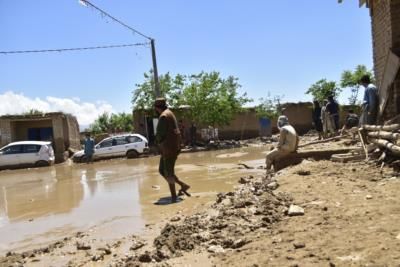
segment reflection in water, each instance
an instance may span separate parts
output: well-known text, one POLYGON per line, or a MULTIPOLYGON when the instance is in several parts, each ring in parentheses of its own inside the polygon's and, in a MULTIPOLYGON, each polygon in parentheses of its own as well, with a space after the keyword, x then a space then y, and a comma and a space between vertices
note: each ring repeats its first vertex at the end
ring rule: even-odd
POLYGON ((254 150, 253 153, 236 153, 235 158, 217 155, 234 151, 208 152, 189 154, 183 154, 179 157, 176 168, 177 173, 183 180, 191 185, 194 196, 176 205, 157 206, 153 204, 156 200, 169 195, 167 183, 158 173, 158 165, 159 157, 144 158, 128 160, 124 159, 99 162, 88 165, 84 164, 60 165, 45 168, 7 171, 0 172, 0 254, 4 253, 4 248, 10 249, 17 248, 61 238, 70 235, 76 231, 83 231, 95 226, 99 233, 103 229, 101 238, 108 236, 117 237, 141 231, 146 222, 159 220, 162 213, 175 212, 182 207, 190 209, 201 203, 211 200, 218 191, 230 191, 242 172, 236 167, 239 161, 265 158, 262 154, 254 150))
POLYGON ((146 170, 145 164, 139 160, 118 160, 98 163, 90 165, 61 165, 38 169, 5 171, 0 173, 0 255, 2 247, 19 246, 50 239, 59 238, 69 234, 73 231, 83 230, 93 226, 111 222, 121 218, 135 217, 135 225, 126 229, 130 231, 143 227, 144 223, 141 219, 141 211, 139 205, 139 183, 136 169, 132 167, 136 165, 142 171, 146 170))

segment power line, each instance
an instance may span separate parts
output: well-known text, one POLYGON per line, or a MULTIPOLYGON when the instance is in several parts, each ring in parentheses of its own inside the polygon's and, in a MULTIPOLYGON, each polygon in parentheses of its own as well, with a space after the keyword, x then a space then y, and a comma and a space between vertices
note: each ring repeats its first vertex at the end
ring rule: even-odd
POLYGON ((88 5, 93 8, 100 12, 102 16, 106 16, 121 25, 135 33, 136 33, 149 40, 150 40, 154 39, 150 37, 129 26, 111 15, 105 11, 96 6, 87 0, 79 0, 79 2, 83 5, 87 6, 88 5))
POLYGON ((116 45, 98 46, 92 47, 72 48, 67 48, 53 49, 33 50, 25 50, 5 51, 0 51, 0 54, 18 54, 33 53, 37 53, 58 52, 74 51, 91 50, 99 49, 120 48, 126 47, 141 46, 146 46, 150 44, 148 43, 137 43, 133 44, 128 44, 116 45))

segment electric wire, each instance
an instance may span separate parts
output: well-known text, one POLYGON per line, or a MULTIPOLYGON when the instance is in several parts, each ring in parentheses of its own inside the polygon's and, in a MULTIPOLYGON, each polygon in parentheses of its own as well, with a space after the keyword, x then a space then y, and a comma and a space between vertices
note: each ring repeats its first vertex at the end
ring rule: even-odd
POLYGON ((88 50, 103 49, 116 48, 120 48, 138 46, 147 46, 150 44, 148 43, 136 43, 134 44, 129 44, 115 45, 97 46, 91 47, 71 48, 50 49, 32 50, 24 50, 4 51, 0 51, 0 54, 16 54, 35 53, 41 53, 56 52, 77 51, 88 50))
POLYGON ((93 4, 87 0, 80 0, 80 3, 89 5, 90 6, 98 11, 103 15, 107 16, 108 17, 119 24, 123 26, 149 40, 150 40, 154 39, 144 34, 133 28, 121 21, 111 15, 93 4))

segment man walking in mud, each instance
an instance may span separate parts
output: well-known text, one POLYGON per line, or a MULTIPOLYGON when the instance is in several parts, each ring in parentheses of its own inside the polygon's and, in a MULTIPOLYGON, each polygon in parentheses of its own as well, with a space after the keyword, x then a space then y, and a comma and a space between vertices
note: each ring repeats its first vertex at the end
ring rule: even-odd
POLYGON ((190 188, 190 186, 179 180, 174 171, 175 163, 180 152, 181 136, 176 118, 173 112, 167 107, 166 100, 163 98, 157 98, 154 103, 154 107, 159 117, 156 133, 156 141, 159 146, 161 155, 159 166, 159 172, 166 180, 169 186, 171 197, 171 202, 174 203, 177 201, 177 196, 175 187, 175 183, 179 184, 182 187, 179 191, 179 195, 185 194, 189 196, 191 195, 186 191, 190 188))
POLYGON ((275 148, 266 155, 266 165, 267 173, 271 171, 271 168, 275 161, 280 159, 279 158, 296 151, 298 146, 298 140, 299 142, 298 136, 294 128, 290 125, 287 117, 283 115, 279 116, 277 124, 279 131, 280 129, 280 134, 278 144, 276 148, 275 148))

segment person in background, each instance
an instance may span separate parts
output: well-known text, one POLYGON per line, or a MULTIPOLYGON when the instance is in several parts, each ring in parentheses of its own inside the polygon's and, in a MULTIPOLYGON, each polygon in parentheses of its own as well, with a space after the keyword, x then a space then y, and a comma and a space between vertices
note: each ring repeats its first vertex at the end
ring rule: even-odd
POLYGON ((194 147, 196 146, 196 134, 197 128, 194 122, 192 122, 191 125, 190 130, 190 134, 191 146, 194 147))
POLYGON ((279 141, 277 147, 275 148, 266 155, 266 168, 267 172, 270 172, 273 165, 275 161, 281 157, 294 152, 297 150, 298 146, 299 139, 296 131, 289 123, 288 118, 284 115, 278 117, 277 125, 280 132, 279 141))
POLYGON ((186 145, 185 131, 185 127, 182 119, 180 119, 178 125, 179 130, 181 135, 181 145, 184 146, 186 145))
POLYGON ((87 164, 92 163, 93 163, 93 157, 95 144, 94 140, 91 136, 90 133, 86 133, 86 138, 84 142, 84 152, 87 164))
POLYGON ((184 194, 191 196, 187 191, 190 187, 190 186, 179 180, 175 173, 175 164, 181 148, 181 136, 176 118, 173 112, 168 107, 164 98, 156 98, 154 105, 155 110, 159 116, 159 120, 156 133, 156 141, 159 146, 161 154, 159 166, 159 172, 166 180, 169 186, 171 197, 171 202, 173 203, 177 202, 177 196, 175 187, 175 183, 179 184, 182 187, 179 191, 179 195, 184 194))
POLYGON ((329 115, 330 121, 333 127, 333 135, 335 135, 339 129, 339 107, 338 103, 334 100, 333 96, 329 96, 328 98, 328 102, 326 106, 326 110, 329 115))
POLYGON ((376 86, 373 84, 371 82, 369 75, 364 75, 360 80, 360 85, 362 85, 365 89, 363 101, 362 106, 362 112, 360 120, 360 126, 367 124, 372 125, 376 123, 377 114, 378 108, 378 95, 376 86))
MULTIPOLYGON (((359 118, 357 114, 352 110, 349 110, 347 115, 346 116, 345 123, 342 129, 341 130, 341 135, 344 135, 346 132, 354 127, 357 127, 359 124, 359 118)), ((352 132, 353 136, 353 140, 355 138, 354 134, 352 132)))
POLYGON ((314 104, 312 112, 312 117, 315 130, 318 132, 318 139, 321 140, 322 138, 323 128, 321 118, 321 108, 319 102, 316 100, 314 100, 313 103, 314 104))

